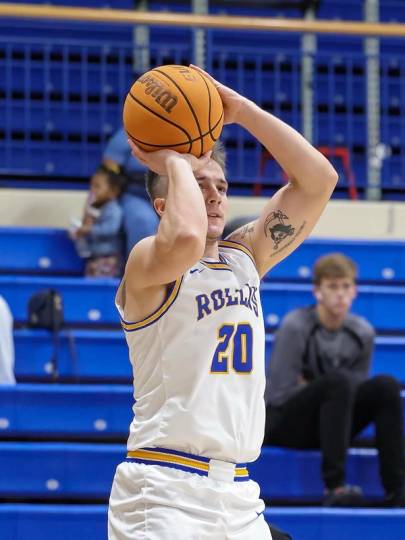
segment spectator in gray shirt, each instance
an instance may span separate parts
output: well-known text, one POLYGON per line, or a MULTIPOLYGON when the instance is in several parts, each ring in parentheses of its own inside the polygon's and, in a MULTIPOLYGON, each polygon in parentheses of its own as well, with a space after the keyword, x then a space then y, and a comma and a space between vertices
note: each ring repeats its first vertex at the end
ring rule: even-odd
POLYGON ((403 482, 404 476, 403 420, 399 383, 389 375, 369 376, 374 339, 374 329, 364 318, 348 313, 356 294, 356 265, 342 254, 330 254, 318 259, 314 267, 314 286, 315 306, 294 310, 285 317, 277 333, 267 375, 266 399, 267 413, 264 444, 302 449, 320 449, 322 457, 322 475, 326 487, 324 504, 328 506, 349 506, 359 504, 362 500, 361 488, 345 484, 345 468, 346 456, 351 440, 369 424, 374 422, 376 429, 376 446, 379 452, 380 472, 386 495, 385 506, 404 506, 403 482))

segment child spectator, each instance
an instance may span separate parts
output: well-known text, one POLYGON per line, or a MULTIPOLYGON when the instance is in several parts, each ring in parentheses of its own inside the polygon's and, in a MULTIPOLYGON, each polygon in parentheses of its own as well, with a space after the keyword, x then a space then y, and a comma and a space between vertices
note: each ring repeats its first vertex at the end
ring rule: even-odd
POLYGON ((82 223, 70 232, 70 236, 74 240, 79 256, 86 260, 85 275, 95 277, 120 277, 122 266, 122 234, 121 230, 122 224, 122 210, 118 200, 124 188, 126 179, 118 166, 112 167, 101 165, 91 179, 89 195, 82 223))

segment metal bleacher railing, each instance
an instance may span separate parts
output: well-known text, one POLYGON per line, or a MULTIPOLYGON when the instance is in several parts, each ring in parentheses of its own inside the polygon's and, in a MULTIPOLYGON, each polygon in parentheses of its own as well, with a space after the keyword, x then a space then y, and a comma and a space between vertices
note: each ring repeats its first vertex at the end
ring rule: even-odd
MULTIPOLYGON (((398 24, 289 19, 272 19, 264 17, 205 15, 13 4, 2 3, 0 7, 0 68, 5 75, 0 82, 0 173, 3 178, 20 176, 85 178, 94 171, 108 137, 120 126, 123 100, 140 67, 196 61, 197 53, 192 29, 205 29, 204 54, 206 67, 219 79, 232 86, 305 133, 335 164, 340 174, 340 189, 354 198, 360 193, 376 198, 401 196, 405 189, 404 116, 401 112, 401 98, 405 90, 403 77, 405 25, 398 24), (370 62, 377 61, 378 91, 370 97, 370 62), (303 50, 303 35, 318 35, 318 46, 303 50), (370 121, 381 110, 379 133, 370 135, 370 121), (133 28, 149 28, 149 38, 141 41, 134 38, 133 28), (381 45, 382 55, 364 46, 369 36, 381 45), (311 87, 310 102, 304 99, 304 89, 311 87), (304 62, 310 60, 310 69, 303 70, 304 62), (393 40, 400 46, 392 47, 393 40)), ((230 156, 229 176, 234 185, 247 188, 278 185, 284 177, 269 155, 246 133, 236 127, 225 127, 223 136, 230 156)))

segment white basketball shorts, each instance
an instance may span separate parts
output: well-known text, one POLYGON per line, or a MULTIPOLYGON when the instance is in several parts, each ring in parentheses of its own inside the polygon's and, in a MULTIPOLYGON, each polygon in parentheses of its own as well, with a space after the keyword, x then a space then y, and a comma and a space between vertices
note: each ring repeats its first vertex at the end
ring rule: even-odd
POLYGON ((235 482, 232 475, 227 474, 226 467, 234 465, 210 459, 209 473, 205 476, 167 466, 125 461, 117 467, 110 497, 108 519, 108 540, 272 540, 269 528, 263 517, 264 503, 259 497, 260 490, 258 484, 251 480, 235 482))

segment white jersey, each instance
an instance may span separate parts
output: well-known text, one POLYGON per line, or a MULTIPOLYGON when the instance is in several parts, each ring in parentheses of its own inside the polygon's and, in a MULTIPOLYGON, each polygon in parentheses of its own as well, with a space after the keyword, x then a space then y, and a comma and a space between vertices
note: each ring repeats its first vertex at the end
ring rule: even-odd
MULTIPOLYGON (((195 264, 170 288, 163 304, 149 317, 134 323, 122 320, 134 373, 135 399, 134 416, 128 441, 128 450, 150 447, 162 447, 234 463, 249 462, 258 458, 263 438, 265 413, 264 400, 265 378, 264 355, 264 327, 259 292, 260 279, 250 251, 238 242, 222 241, 219 245, 220 261, 204 259, 195 264)), ((118 290, 116 304, 123 318, 123 311, 120 302, 122 284, 118 290)))

